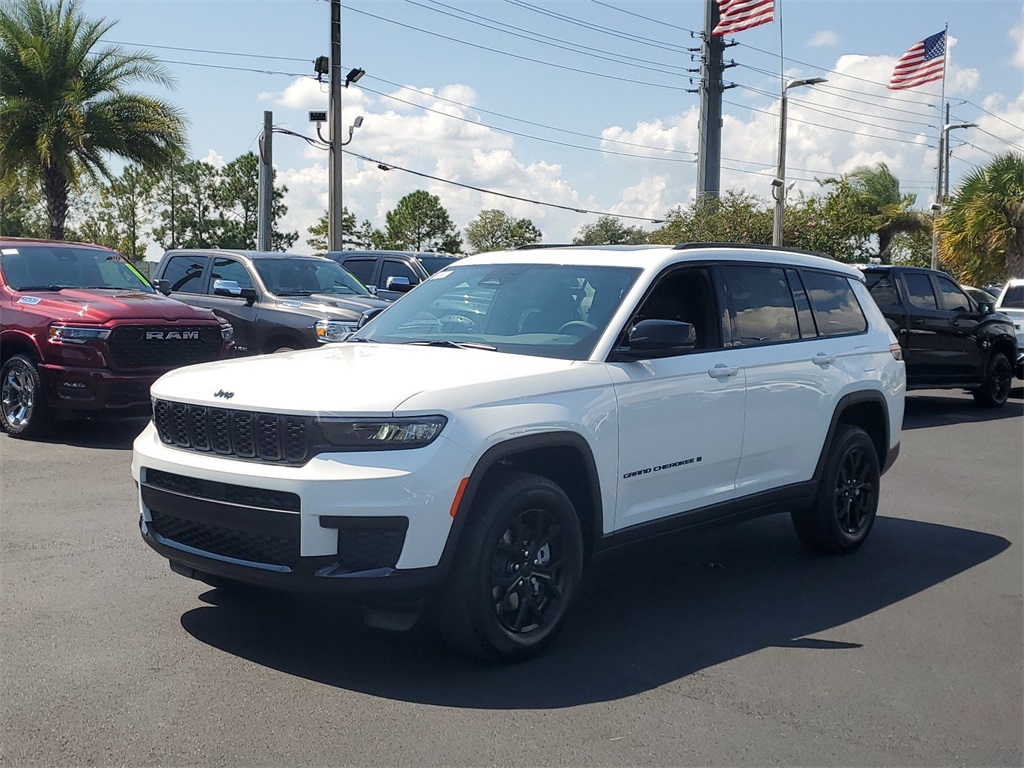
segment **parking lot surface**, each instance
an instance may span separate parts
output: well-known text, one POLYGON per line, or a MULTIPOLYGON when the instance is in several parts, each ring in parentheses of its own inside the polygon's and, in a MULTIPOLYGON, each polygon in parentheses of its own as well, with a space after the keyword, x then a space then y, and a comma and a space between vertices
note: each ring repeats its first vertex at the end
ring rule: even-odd
POLYGON ((883 480, 879 519, 865 547, 849 557, 825 558, 802 550, 785 515, 710 532, 673 536, 616 550, 591 563, 577 610, 557 643, 537 661, 495 668, 456 655, 424 631, 394 634, 363 628, 352 611, 320 600, 226 593, 176 576, 139 538, 137 501, 130 475, 131 441, 144 422, 69 424, 43 444, 0 438, 0 765, 289 765, 1022 765, 1023 680, 1024 404, 1018 387, 1005 408, 987 411, 959 392, 927 392, 908 395, 901 458, 883 480))

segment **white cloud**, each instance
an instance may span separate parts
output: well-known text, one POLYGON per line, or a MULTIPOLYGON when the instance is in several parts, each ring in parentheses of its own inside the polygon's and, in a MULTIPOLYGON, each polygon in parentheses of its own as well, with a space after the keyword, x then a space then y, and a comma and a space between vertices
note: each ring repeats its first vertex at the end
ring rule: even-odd
POLYGON ((1024 23, 1010 29, 1008 35, 1016 44, 1016 48, 1013 54, 1012 59, 1013 65, 1024 70, 1024 23))
POLYGON ((207 154, 202 160, 207 163, 218 169, 221 169, 225 167, 226 163, 223 156, 211 148, 209 149, 207 154))
MULTIPOLYGON (((699 109, 654 113, 630 126, 612 124, 599 131, 601 155, 530 143, 482 124, 495 120, 472 109, 478 95, 466 85, 453 84, 440 89, 416 88, 395 89, 387 99, 354 88, 344 92, 346 123, 361 113, 365 119, 348 149, 363 157, 346 154, 343 161, 344 203, 357 217, 383 229, 386 215, 406 195, 421 188, 439 197, 461 232, 483 209, 495 208, 534 221, 548 242, 566 242, 596 217, 573 211, 581 209, 661 219, 672 207, 691 202, 695 194, 699 109), (442 179, 525 199, 515 200, 445 183, 442 179), (527 201, 542 201, 570 209, 546 207, 527 201), (389 171, 379 169, 378 161, 395 167, 389 171)), ((897 56, 842 55, 836 59, 826 84, 790 90, 786 179, 808 194, 821 191, 815 179, 839 175, 861 165, 883 162, 899 177, 904 191, 918 194, 918 205, 927 206, 935 181, 939 83, 899 92, 886 89, 897 56)), ((778 145, 778 97, 735 90, 729 94, 723 122, 721 190, 743 189, 768 201, 778 145)), ((960 111, 985 131, 959 131, 954 145, 953 184, 974 165, 982 165, 1009 142, 1024 145, 1024 93, 973 95, 983 83, 978 69, 961 67, 952 55, 945 92, 952 99, 972 97, 994 116, 960 111)), ((290 137, 279 137, 273 147, 279 182, 289 188, 284 228, 301 232, 296 250, 305 251, 306 230, 326 211, 328 154, 290 137)), ((327 105, 316 84, 304 78, 265 98, 280 109, 274 123, 312 136, 304 111, 327 105)), ((627 219, 626 224, 655 225, 627 219)))
POLYGON ((806 44, 810 47, 825 47, 837 45, 840 39, 835 32, 830 30, 821 30, 814 35, 806 44))

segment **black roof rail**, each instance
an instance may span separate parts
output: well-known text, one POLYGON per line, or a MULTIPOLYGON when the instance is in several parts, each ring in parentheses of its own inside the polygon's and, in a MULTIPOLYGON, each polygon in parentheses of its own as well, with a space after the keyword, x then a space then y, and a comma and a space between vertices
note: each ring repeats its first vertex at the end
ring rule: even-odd
POLYGON ((835 261, 835 258, 828 254, 810 250, 764 244, 750 243, 724 242, 691 242, 687 243, 681 243, 674 246, 673 250, 684 250, 702 248, 724 247, 742 249, 750 249, 776 251, 790 253, 797 253, 825 258, 835 261))
POLYGON ((527 250, 549 248, 581 247, 573 243, 532 243, 530 244, 525 244, 516 246, 511 250, 527 250))

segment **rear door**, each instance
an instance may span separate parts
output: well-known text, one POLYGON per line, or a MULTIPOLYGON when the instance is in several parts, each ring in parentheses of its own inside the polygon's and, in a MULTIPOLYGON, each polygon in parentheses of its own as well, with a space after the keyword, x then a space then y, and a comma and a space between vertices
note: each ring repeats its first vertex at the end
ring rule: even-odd
POLYGON ((824 308, 830 280, 815 277, 811 285, 805 285, 798 270, 776 266, 752 264, 732 264, 722 266, 732 322, 733 341, 746 374, 746 413, 742 451, 737 474, 735 495, 739 498, 810 480, 817 462, 837 398, 849 378, 837 361, 847 345, 837 339, 818 335, 817 325, 828 321, 810 309, 811 293, 817 293, 824 308))

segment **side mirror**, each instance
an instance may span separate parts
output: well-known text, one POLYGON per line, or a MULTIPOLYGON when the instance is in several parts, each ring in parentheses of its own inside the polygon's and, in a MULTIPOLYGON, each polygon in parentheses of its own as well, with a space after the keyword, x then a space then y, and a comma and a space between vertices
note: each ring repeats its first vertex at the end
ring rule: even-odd
POLYGON ((630 329, 625 346, 617 348, 614 352, 614 360, 628 360, 653 359, 674 356, 693 349, 697 342, 696 332, 693 324, 670 320, 651 319, 641 321, 630 329))
POLYGON ((368 322, 384 311, 384 308, 374 308, 363 312, 360 317, 357 324, 357 329, 364 327, 368 322))
POLYGON ((165 279, 156 279, 151 281, 153 288, 158 292, 166 296, 169 296, 171 292, 171 284, 169 280, 165 279))
POLYGON ((215 279, 213 286, 213 291, 214 295, 222 296, 241 297, 241 288, 237 281, 221 279, 215 279))
POLYGON ((388 290, 403 293, 409 292, 413 287, 408 277, 402 276, 393 276, 387 278, 385 289, 388 290))
POLYGON ((995 313, 995 306, 992 302, 983 301, 982 302, 978 302, 978 306, 980 314, 985 315, 989 315, 995 313))

